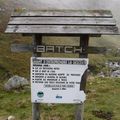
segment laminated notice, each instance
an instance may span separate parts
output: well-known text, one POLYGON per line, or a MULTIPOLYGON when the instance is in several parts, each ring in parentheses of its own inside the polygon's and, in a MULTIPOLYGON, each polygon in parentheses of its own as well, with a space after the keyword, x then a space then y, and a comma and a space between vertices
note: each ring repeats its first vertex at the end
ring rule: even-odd
POLYGON ((80 86, 82 77, 87 69, 88 69, 88 59, 84 58, 51 58, 35 57, 31 57, 31 94, 32 102, 35 103, 72 103, 76 104, 77 103, 81 103, 85 101, 86 97, 84 91, 80 90, 80 86))

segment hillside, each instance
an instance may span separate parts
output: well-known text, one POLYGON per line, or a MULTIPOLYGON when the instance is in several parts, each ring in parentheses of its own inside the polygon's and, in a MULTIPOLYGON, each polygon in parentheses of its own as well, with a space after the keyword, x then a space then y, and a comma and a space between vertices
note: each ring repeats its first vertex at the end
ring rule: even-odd
MULTIPOLYGON (((13 43, 31 43, 32 41, 31 37, 23 37, 20 35, 14 35, 4 34, 4 32, 12 10, 17 5, 16 3, 12 4, 9 0, 7 0, 8 2, 3 1, 5 0, 0 0, 0 6, 3 10, 4 11, 0 11, 0 120, 6 119, 9 115, 15 115, 17 119, 18 120, 31 120, 31 108, 30 91, 21 90, 17 90, 10 92, 6 92, 3 87, 5 82, 12 76, 15 75, 19 75, 25 77, 29 80, 29 76, 30 58, 32 55, 32 53, 12 53, 10 50, 10 45, 13 43)), ((120 120, 120 85, 120 79, 118 78, 99 78, 95 75, 103 70, 103 71, 107 71, 106 70, 105 62, 108 60, 112 60, 115 59, 120 60, 120 56, 115 56, 114 54, 110 54, 108 55, 89 55, 90 63, 91 68, 90 68, 92 75, 89 76, 87 84, 87 99, 85 105, 85 120, 120 120)), ((75 105, 59 105, 47 106, 46 104, 42 104, 41 107, 41 120, 73 120, 74 118, 75 105)), ((109 48, 115 49, 120 48, 120 36, 101 36, 103 37, 94 38, 90 38, 90 45, 93 46, 103 46, 109 48)), ((79 39, 78 37, 74 38, 62 37, 44 37, 43 39, 43 43, 55 45, 55 44, 59 45, 78 45, 79 43, 79 39)), ((53 54, 44 54, 41 56, 62 57, 78 57, 78 55, 53 54)))

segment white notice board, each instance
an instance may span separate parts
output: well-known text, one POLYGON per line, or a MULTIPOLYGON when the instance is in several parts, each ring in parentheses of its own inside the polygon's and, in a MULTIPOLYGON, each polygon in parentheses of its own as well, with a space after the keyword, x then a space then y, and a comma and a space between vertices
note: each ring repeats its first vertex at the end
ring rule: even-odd
POLYGON ((80 91, 80 85, 81 79, 88 67, 88 59, 82 58, 50 58, 36 57, 32 57, 31 60, 31 94, 32 102, 35 103, 80 103, 85 101, 86 97, 84 92, 82 91, 80 91))

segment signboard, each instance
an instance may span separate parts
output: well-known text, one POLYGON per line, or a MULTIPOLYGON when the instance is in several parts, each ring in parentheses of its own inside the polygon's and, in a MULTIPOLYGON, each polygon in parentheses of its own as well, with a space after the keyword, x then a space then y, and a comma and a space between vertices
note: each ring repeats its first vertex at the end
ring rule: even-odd
POLYGON ((88 59, 82 58, 46 58, 36 57, 32 57, 31 60, 31 92, 32 102, 35 103, 80 103, 85 101, 86 97, 84 91, 80 91, 80 87, 81 79, 84 73, 88 67, 88 59))
POLYGON ((80 46, 70 46, 66 45, 68 46, 60 45, 38 45, 34 46, 30 44, 12 44, 11 47, 11 51, 14 52, 33 52, 33 51, 37 53, 58 53, 73 54, 82 54, 80 53, 85 54, 87 53, 92 54, 103 54, 107 52, 107 49, 104 47, 97 47, 91 46, 87 48, 89 49, 86 49, 80 46))
POLYGON ((36 48, 36 52, 47 53, 51 52, 52 53, 79 53, 86 52, 85 49, 81 48, 83 47, 77 46, 70 46, 56 45, 37 45, 36 48))

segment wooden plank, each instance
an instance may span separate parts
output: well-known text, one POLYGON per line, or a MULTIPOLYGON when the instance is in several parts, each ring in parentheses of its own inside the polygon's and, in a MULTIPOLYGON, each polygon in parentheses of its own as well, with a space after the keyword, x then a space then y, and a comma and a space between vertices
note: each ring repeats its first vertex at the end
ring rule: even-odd
POLYGON ((8 24, 11 25, 106 25, 104 26, 110 25, 108 26, 112 25, 116 25, 116 23, 114 19, 112 18, 94 18, 96 17, 92 18, 76 17, 12 17, 9 22, 8 24))
POLYGON ((58 35, 62 35, 62 34, 64 35, 69 34, 73 35, 84 34, 119 34, 118 28, 115 26, 84 26, 68 25, 8 25, 8 26, 5 32, 8 33, 26 33, 31 34, 29 33, 33 34, 37 33, 45 35, 53 35, 51 34, 58 35))
MULTIPOLYGON (((88 36, 93 37, 101 37, 101 34, 98 34, 94 35, 96 34, 92 34, 88 36)), ((32 36, 32 34, 28 34, 24 33, 22 35, 23 37, 28 36, 32 36)), ((71 36, 71 37, 78 36, 79 38, 79 35, 70 35, 69 33, 68 37, 71 36)), ((45 36, 49 36, 49 37, 54 35, 47 35, 45 36)), ((60 35, 63 36, 67 36, 65 35, 60 35)), ((57 36, 56 34, 55 36, 57 36)))
MULTIPOLYGON (((40 120, 40 114, 41 116, 40 108, 40 104, 38 103, 33 103, 32 106, 32 120, 40 120)), ((42 36, 40 35, 33 35, 33 46, 40 45, 42 44, 42 36)), ((33 57, 41 57, 41 54, 37 54, 33 49, 33 57)))
POLYGON ((33 50, 33 46, 30 44, 11 44, 11 52, 32 52, 33 50))
POLYGON ((32 120, 40 120, 40 104, 38 103, 32 103, 32 120))
MULTIPOLYGON (((79 54, 79 57, 82 58, 88 58, 88 52, 86 52, 90 50, 88 49, 89 47, 89 35, 88 34, 86 35, 84 34, 80 36, 80 47, 84 48, 82 49, 82 53, 79 54)), ((87 70, 86 70, 81 79, 80 90, 84 90, 85 93, 86 84, 87 80, 87 75, 88 77, 87 72, 88 74, 87 70)), ((79 118, 77 119, 79 120, 79 118)))
POLYGON ((76 104, 75 116, 75 120, 84 120, 83 115, 84 117, 84 103, 80 103, 82 104, 76 104))
MULTIPOLYGON (((83 53, 79 54, 80 59, 81 58, 88 58, 88 53, 87 52, 84 54, 84 51, 89 51, 88 50, 89 42, 89 35, 88 34, 86 35, 84 34, 80 36, 80 47, 85 48, 83 49, 85 50, 81 52, 83 53)), ((84 111, 84 103, 80 103, 82 104, 78 104, 76 109, 75 120, 83 120, 84 119, 83 115, 84 111)), ((86 88, 87 76, 88 76, 88 72, 87 69, 81 79, 80 90, 83 90, 85 93, 86 88)))
POLYGON ((89 17, 94 17, 92 16, 97 17, 112 17, 112 15, 111 11, 107 10, 48 10, 50 11, 46 10, 42 10, 40 11, 27 11, 15 12, 10 16, 14 17, 21 16, 21 17, 28 16, 34 16, 32 17, 37 16, 74 16, 89 17))
POLYGON ((107 48, 103 47, 99 47, 89 46, 88 49, 87 53, 90 54, 105 54, 107 52, 107 48))
POLYGON ((36 45, 34 46, 30 44, 12 44, 11 47, 11 51, 14 52, 32 52, 34 50, 35 53, 65 53, 69 54, 74 53, 72 54, 79 53, 83 52, 83 54, 87 54, 85 53, 92 54, 102 54, 106 53, 107 49, 104 47, 96 47, 92 46, 88 47, 88 50, 86 51, 85 52, 83 48, 83 51, 82 48, 78 46, 71 46, 65 45, 67 46, 61 45, 36 45), (52 49, 53 47, 53 51, 52 49))

